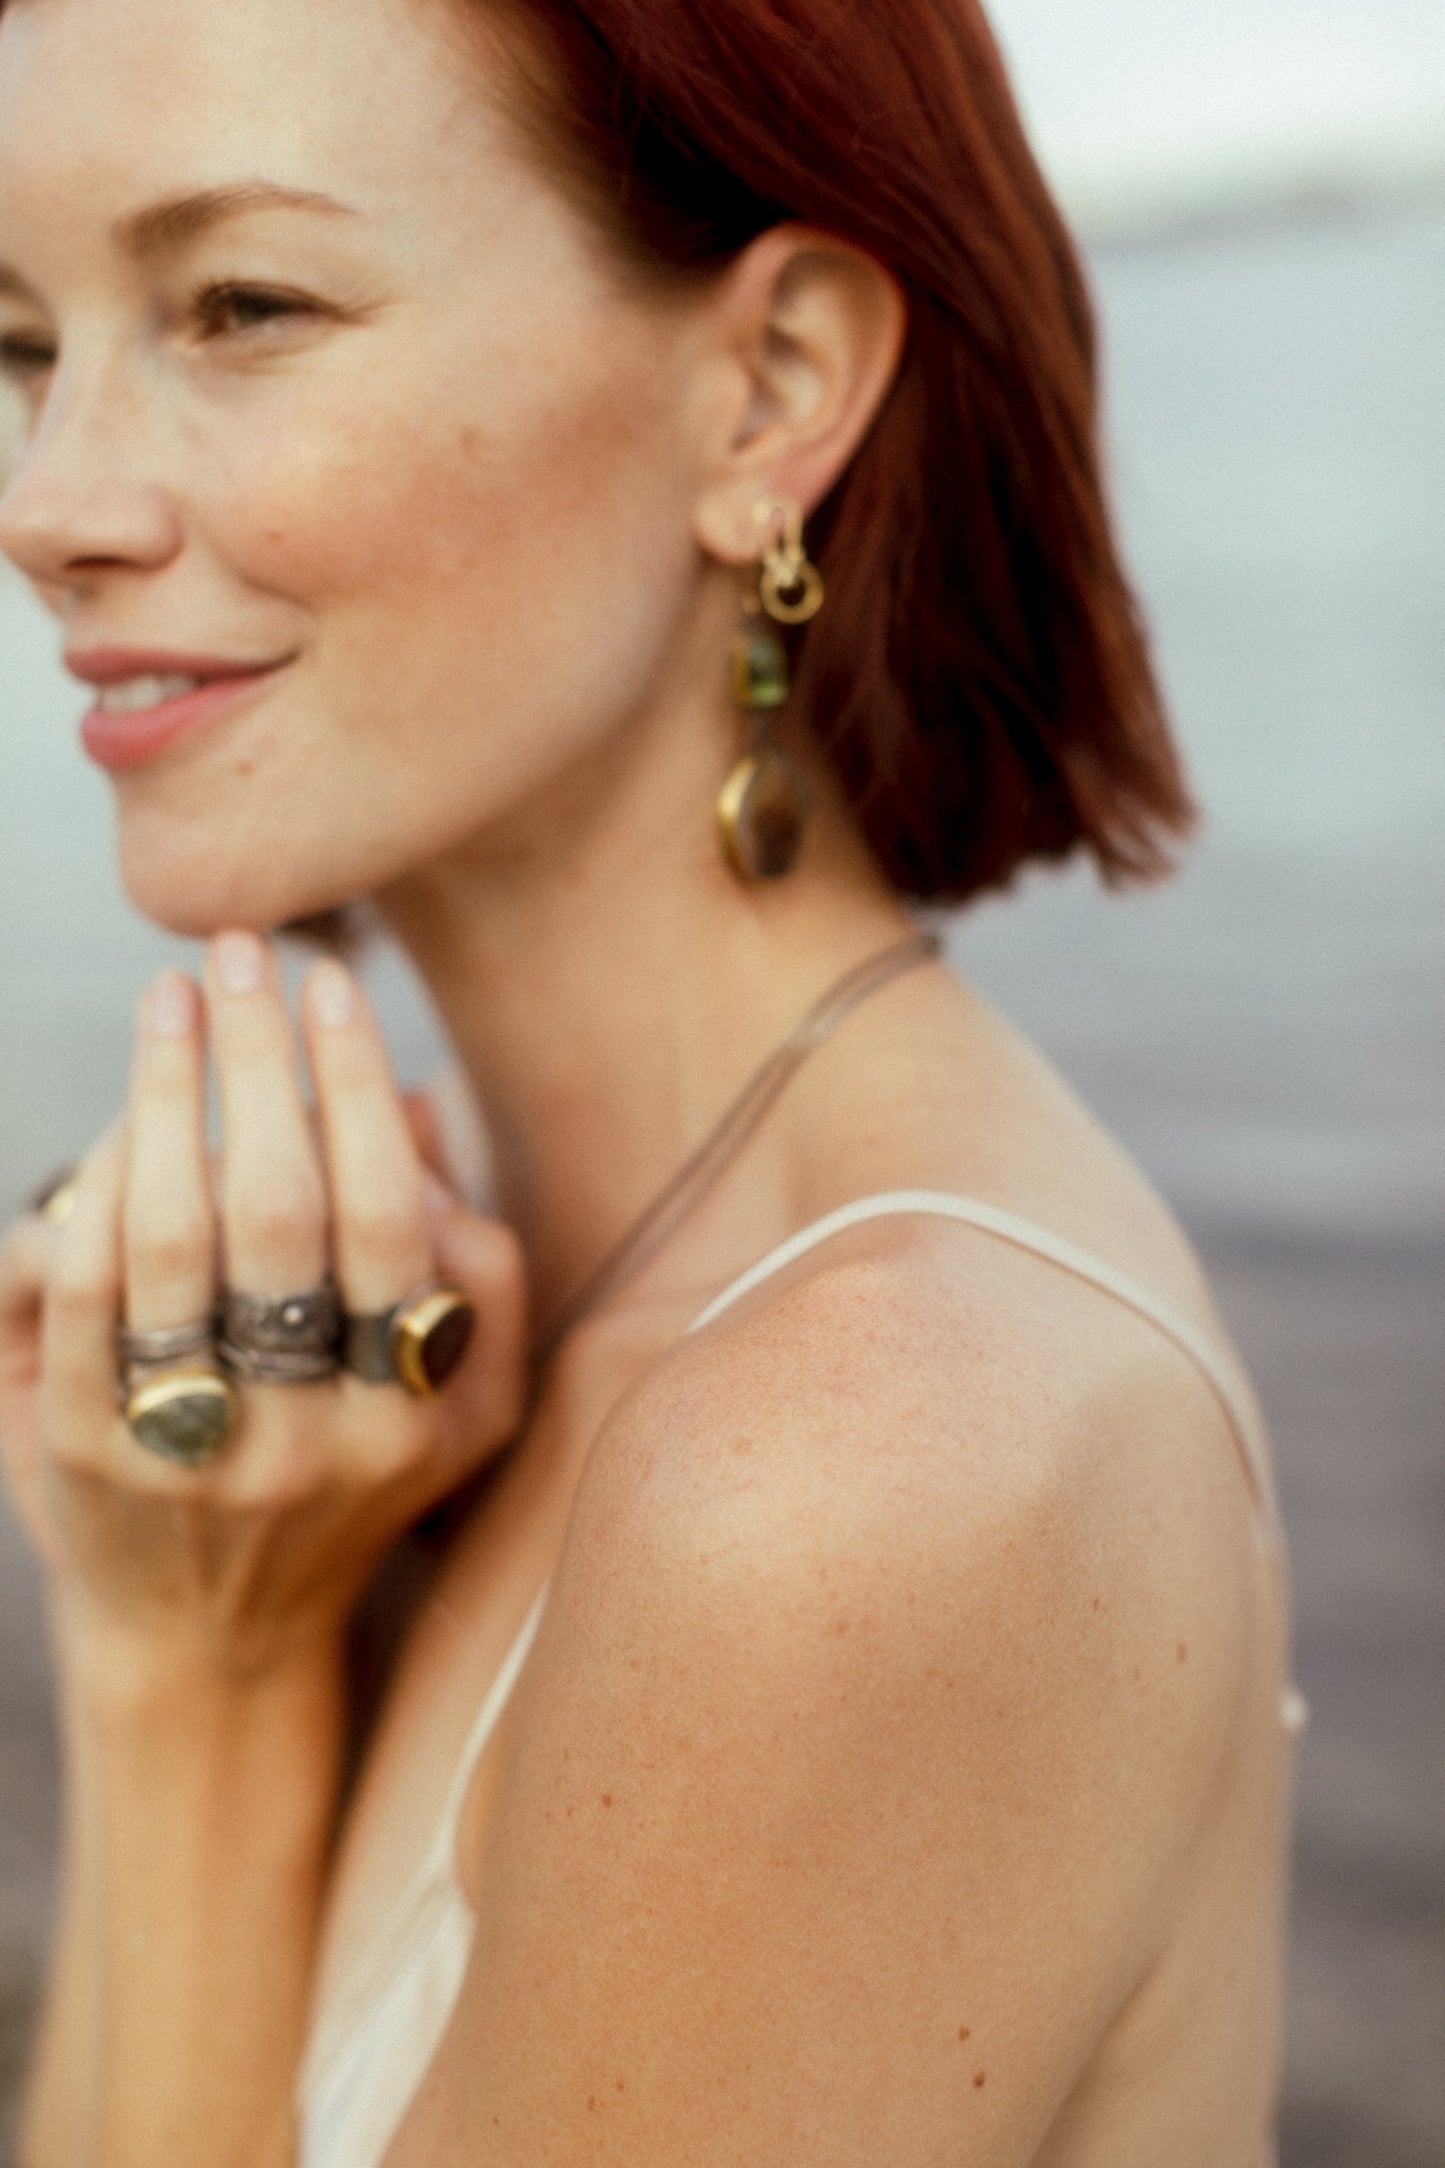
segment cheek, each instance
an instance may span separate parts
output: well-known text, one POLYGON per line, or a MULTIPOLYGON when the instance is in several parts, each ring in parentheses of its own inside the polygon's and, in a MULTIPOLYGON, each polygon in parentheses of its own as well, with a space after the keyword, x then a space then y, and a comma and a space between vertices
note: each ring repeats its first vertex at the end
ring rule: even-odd
POLYGON ((585 377, 548 370, 535 355, 491 356, 474 373, 455 367, 385 393, 386 371, 376 371, 375 389, 332 384, 331 396, 230 472, 213 500, 230 536, 231 564, 251 582, 302 605, 350 756, 375 739, 378 751, 391 751, 398 736, 444 738, 488 715, 487 755, 499 783, 536 781, 533 769, 637 699, 685 599, 694 564, 682 465, 671 446, 668 412, 637 353, 624 352, 585 377))

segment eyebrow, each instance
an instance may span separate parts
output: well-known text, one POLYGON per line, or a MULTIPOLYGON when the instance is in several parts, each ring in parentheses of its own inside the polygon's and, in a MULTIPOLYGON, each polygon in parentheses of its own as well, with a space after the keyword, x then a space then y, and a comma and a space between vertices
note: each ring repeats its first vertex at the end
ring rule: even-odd
MULTIPOLYGON (((164 200, 121 221, 113 234, 122 251, 138 262, 179 250, 226 220, 260 210, 282 208, 346 217, 361 216, 354 208, 322 192, 284 187, 259 180, 216 187, 164 200)), ((0 297, 33 304, 38 294, 14 268, 0 262, 0 297)))
POLYGON ((124 253, 138 261, 178 251, 224 221, 255 211, 280 208, 317 212, 331 216, 360 216, 353 208, 322 192, 278 186, 263 181, 247 181, 190 193, 162 201, 121 221, 114 231, 116 241, 124 253))

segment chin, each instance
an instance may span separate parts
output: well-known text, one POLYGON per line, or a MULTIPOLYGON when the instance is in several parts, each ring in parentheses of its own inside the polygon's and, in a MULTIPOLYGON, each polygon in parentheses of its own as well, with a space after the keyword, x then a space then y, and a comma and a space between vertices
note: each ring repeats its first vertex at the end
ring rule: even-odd
POLYGON ((123 821, 119 841, 120 875, 127 896, 140 914, 169 933, 202 941, 239 926, 265 934, 293 928, 334 944, 341 940, 351 898, 343 883, 332 889, 319 883, 314 872, 288 867, 281 852, 253 846, 241 852, 212 840, 183 843, 174 837, 135 832, 123 821))

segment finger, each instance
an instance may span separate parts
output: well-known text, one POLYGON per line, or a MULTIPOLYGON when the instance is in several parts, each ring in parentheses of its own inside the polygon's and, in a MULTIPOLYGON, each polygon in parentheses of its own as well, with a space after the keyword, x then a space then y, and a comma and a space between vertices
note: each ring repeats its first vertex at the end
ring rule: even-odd
POLYGON ((455 1416, 453 1435, 460 1459, 450 1476, 459 1481, 519 1427, 525 1411, 529 1384, 526 1273, 520 1242, 507 1225, 433 1193, 432 1212, 437 1271, 468 1297, 478 1314, 478 1326, 465 1359, 446 1391, 455 1416))
POLYGON ((127 1322, 137 1330, 186 1325, 208 1316, 214 1304, 215 1222, 205 1132, 205 1072, 199 993, 193 981, 177 971, 161 977, 141 1003, 133 1075, 123 1238, 127 1322))
POLYGON ((116 1420, 117 1340, 122 1288, 121 1212, 126 1173, 127 1139, 124 1125, 117 1125, 85 1160, 77 1176, 74 1210, 56 1235, 47 1284, 42 1335, 43 1387, 51 1420, 49 1426, 60 1450, 80 1456, 97 1452, 113 1432, 116 1420))
POLYGON ((36 1215, 29 1215, 10 1230, 0 1251, 0 1387, 33 1385, 39 1361, 39 1320, 56 1237, 52 1227, 36 1215))
POLYGON ((275 961, 266 945, 250 933, 225 933, 212 944, 206 966, 206 990, 224 1126, 221 1183, 226 1280, 240 1291, 270 1297, 309 1290, 325 1275, 327 1196, 297 1078, 295 1048, 275 961))
POLYGON ((302 1011, 322 1122, 330 1183, 337 1269, 347 1308, 358 1313, 379 1312, 400 1301, 433 1273, 434 1260, 423 1167, 393 1077, 379 1026, 357 982, 345 968, 330 958, 313 969, 303 995, 302 1011))
POLYGON ((441 1178, 446 1180, 446 1164, 440 1126, 434 1102, 429 1092, 412 1089, 400 1093, 400 1102, 414 1146, 423 1164, 441 1178))

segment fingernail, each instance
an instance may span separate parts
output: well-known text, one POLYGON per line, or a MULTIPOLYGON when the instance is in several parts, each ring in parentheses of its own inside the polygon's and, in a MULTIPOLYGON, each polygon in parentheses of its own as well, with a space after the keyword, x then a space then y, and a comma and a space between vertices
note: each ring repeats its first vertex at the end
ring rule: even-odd
POLYGON ((307 991, 309 1007, 314 1018, 321 1025, 334 1028, 349 1024, 354 1019, 357 1006, 353 981, 344 968, 331 959, 316 966, 311 975, 307 991))
POLYGON ((229 932, 218 937, 212 947, 213 966, 218 984, 227 993, 246 994, 258 991, 265 985, 267 974, 266 951, 257 937, 247 932, 229 932))
POLYGON ((192 981, 182 973, 171 971, 161 976, 151 988, 148 999, 147 1022, 152 1033, 159 1037, 184 1038, 191 1034, 197 1023, 196 991, 192 981))

